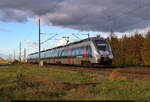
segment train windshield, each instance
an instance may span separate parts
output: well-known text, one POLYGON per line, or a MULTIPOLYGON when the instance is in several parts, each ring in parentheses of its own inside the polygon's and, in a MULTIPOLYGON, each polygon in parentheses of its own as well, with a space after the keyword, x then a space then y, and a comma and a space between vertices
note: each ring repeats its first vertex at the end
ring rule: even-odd
POLYGON ((106 44, 107 46, 107 42, 104 40, 95 40, 95 42, 97 49, 104 51, 106 51, 107 48, 106 44))

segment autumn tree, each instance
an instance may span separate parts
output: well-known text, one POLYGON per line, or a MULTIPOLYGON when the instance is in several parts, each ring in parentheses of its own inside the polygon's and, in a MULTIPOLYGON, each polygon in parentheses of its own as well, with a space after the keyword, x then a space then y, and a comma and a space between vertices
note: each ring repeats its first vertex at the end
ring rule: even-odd
POLYGON ((144 65, 150 65, 150 32, 149 30, 145 38, 142 51, 141 53, 143 62, 144 62, 144 65))
POLYGON ((119 46, 119 41, 117 37, 114 33, 111 33, 109 38, 107 38, 109 43, 110 43, 110 45, 112 50, 113 56, 114 54, 113 64, 120 64, 120 61, 118 60, 120 56, 119 52, 120 44, 119 46))
POLYGON ((143 63, 142 58, 142 54, 141 54, 143 46, 144 39, 142 35, 137 33, 135 33, 135 35, 131 38, 132 42, 131 44, 132 48, 131 52, 132 50, 132 54, 134 59, 133 60, 133 64, 138 65, 144 64, 143 63))
POLYGON ((132 36, 127 36, 126 33, 123 37, 122 35, 122 38, 117 38, 114 33, 111 33, 109 38, 107 38, 109 42, 112 49, 113 55, 114 55, 113 64, 120 65, 139 65, 143 64, 142 55, 141 53, 143 46, 144 39, 142 35, 138 33, 136 33, 132 36))

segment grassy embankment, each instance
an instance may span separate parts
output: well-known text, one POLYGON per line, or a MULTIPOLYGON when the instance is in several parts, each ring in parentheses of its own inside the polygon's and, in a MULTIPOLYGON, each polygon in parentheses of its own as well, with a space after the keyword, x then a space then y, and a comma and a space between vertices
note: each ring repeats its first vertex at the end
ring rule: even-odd
POLYGON ((79 71, 71 71, 55 69, 41 68, 39 68, 35 66, 25 66, 14 65, 10 66, 0 67, 0 100, 135 100, 146 99, 150 100, 150 81, 146 80, 137 80, 129 81, 128 79, 124 78, 119 78, 112 80, 108 78, 95 76, 92 74, 87 73, 81 70, 79 71), (88 83, 94 83, 92 84, 86 84, 88 83))

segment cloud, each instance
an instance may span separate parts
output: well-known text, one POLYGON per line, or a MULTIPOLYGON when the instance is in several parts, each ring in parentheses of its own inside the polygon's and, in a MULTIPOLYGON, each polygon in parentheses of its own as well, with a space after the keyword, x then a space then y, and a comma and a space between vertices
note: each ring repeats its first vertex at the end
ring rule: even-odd
POLYGON ((141 29, 146 28, 149 26, 150 20, 150 11, 149 13, 150 5, 150 0, 0 0, 0 20, 6 22, 16 21, 17 22, 23 22, 27 21, 27 18, 34 18, 41 17, 43 22, 48 25, 52 25, 67 28, 71 28, 80 30, 93 31, 97 31, 108 32, 112 29, 117 32, 122 32, 137 29, 141 29))
POLYGON ((3 21, 8 22, 12 21, 23 22, 27 21, 27 17, 22 11, 15 9, 5 9, 2 11, 1 9, 0 13, 1 13, 0 19, 3 21))
POLYGON ((32 44, 32 48, 36 48, 38 45, 38 43, 34 42, 32 44))
POLYGON ((30 40, 26 40, 24 41, 28 44, 30 44, 30 40))
POLYGON ((11 30, 3 28, 0 28, 0 31, 3 32, 13 32, 11 30))

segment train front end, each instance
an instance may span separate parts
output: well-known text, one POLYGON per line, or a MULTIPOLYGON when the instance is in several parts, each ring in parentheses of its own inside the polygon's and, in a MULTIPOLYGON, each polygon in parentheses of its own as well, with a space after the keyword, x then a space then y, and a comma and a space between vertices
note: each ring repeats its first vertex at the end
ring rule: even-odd
POLYGON ((107 40, 106 40, 102 38, 96 38, 95 40, 94 38, 94 42, 93 40, 96 50, 97 54, 96 58, 97 56, 97 63, 102 64, 112 64, 113 56, 112 51, 110 45, 107 40))

